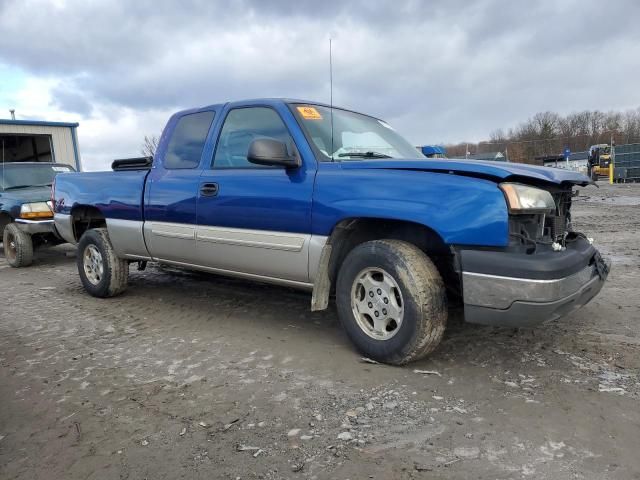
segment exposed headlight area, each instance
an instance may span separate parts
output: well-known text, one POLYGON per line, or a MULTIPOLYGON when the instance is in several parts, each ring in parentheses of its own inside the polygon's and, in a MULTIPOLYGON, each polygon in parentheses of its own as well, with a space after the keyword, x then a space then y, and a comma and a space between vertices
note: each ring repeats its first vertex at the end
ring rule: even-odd
POLYGON ((566 242, 576 235, 571 229, 571 219, 570 212, 572 192, 570 188, 553 187, 548 190, 532 186, 515 183, 503 183, 499 186, 505 196, 509 213, 510 244, 515 247, 523 248, 531 254, 540 248, 558 250, 564 249, 566 242))
POLYGON ((51 200, 46 202, 41 202, 27 203, 22 205, 20 209, 20 218, 25 219, 33 220, 42 219, 49 219, 53 218, 53 212, 51 206, 51 200))
POLYGON ((503 183, 499 186, 505 195, 510 213, 515 214, 549 213, 555 210, 556 205, 550 192, 542 189, 526 185, 515 183, 503 183))

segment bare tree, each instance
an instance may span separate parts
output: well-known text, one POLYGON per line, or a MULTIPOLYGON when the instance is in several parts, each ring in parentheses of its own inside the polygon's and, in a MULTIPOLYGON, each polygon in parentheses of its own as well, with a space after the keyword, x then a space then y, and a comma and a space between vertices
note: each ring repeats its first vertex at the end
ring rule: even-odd
POLYGON ((612 111, 605 114, 604 123, 604 127, 605 131, 614 132, 621 131, 623 123, 623 114, 620 112, 616 112, 612 111))
POLYGON ((506 142, 506 141, 508 137, 504 132, 502 129, 496 129, 490 133, 490 142, 495 143, 501 143, 506 142))
MULTIPOLYGON (((529 163, 538 163, 543 156, 560 155, 567 146, 572 152, 587 151, 592 144, 607 143, 613 138, 618 144, 640 142, 640 108, 623 112, 581 111, 562 116, 554 112, 540 112, 513 128, 509 128, 506 134, 504 129, 493 130, 489 137, 489 141, 468 144, 469 151, 491 151, 508 149, 510 161, 529 163)), ((446 146, 449 156, 464 154, 466 142, 446 146)))
POLYGON ((157 149, 159 141, 159 137, 155 135, 149 136, 145 135, 141 150, 142 155, 146 157, 153 157, 157 149))
POLYGON ((623 124, 622 128, 624 136, 624 142, 629 143, 634 139, 640 139, 640 107, 636 110, 629 110, 624 113, 623 124))
POLYGON ((489 142, 487 146, 488 150, 486 151, 497 151, 504 152, 507 150, 508 140, 508 135, 504 133, 503 129, 496 129, 490 133, 489 142))

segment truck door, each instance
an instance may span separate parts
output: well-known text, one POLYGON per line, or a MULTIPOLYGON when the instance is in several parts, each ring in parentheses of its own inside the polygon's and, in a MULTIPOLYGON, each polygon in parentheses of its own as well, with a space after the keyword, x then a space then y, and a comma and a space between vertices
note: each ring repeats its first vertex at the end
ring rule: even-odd
POLYGON ((285 143, 291 152, 300 153, 282 117, 290 112, 279 112, 269 106, 227 107, 225 119, 220 131, 210 167, 202 171, 197 203, 197 231, 196 251, 201 265, 224 271, 308 283, 308 261, 311 226, 311 207, 315 170, 315 159, 302 159, 302 166, 295 169, 252 164, 247 159, 249 145, 255 138, 268 137, 285 143))
POLYGON ((206 139, 214 117, 214 111, 201 111, 173 118, 167 127, 171 133, 166 148, 158 152, 159 161, 155 164, 148 177, 146 190, 144 235, 147 247, 153 258, 188 264, 198 263, 195 252, 196 212, 196 201, 200 175, 202 170, 201 159, 206 139))

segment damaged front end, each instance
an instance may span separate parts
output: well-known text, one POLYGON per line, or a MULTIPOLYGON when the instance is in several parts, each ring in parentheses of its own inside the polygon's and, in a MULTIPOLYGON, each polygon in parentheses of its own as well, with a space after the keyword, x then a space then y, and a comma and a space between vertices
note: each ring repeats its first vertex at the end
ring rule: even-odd
POLYGON ((609 272, 609 266, 585 235, 573 230, 571 212, 574 183, 538 186, 515 183, 502 183, 498 186, 503 191, 509 211, 509 243, 506 248, 493 250, 462 249, 458 252, 462 269, 462 283, 465 317, 468 322, 494 325, 529 326, 560 317, 586 304, 600 291, 609 272))
POLYGON ((531 211, 510 212, 509 223, 510 247, 515 248, 521 247, 526 253, 533 253, 539 250, 551 249, 557 251, 565 249, 567 244, 579 238, 584 238, 583 234, 573 231, 571 215, 571 208, 573 193, 572 185, 566 186, 553 186, 545 188, 554 203, 550 208, 531 211))

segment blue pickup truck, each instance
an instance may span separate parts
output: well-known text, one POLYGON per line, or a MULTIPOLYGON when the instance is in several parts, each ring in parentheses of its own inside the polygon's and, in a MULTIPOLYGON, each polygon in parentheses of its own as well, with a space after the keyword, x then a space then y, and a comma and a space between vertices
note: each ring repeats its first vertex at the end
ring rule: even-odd
POLYGON ((466 321, 494 325, 526 326, 560 317, 589 302, 600 290, 610 269, 588 238, 572 229, 571 210, 573 187, 589 185, 590 179, 574 172, 509 163, 426 159, 384 120, 323 104, 281 99, 262 99, 214 105, 175 113, 166 125, 153 160, 114 161, 113 172, 68 174, 58 177, 53 194, 56 230, 69 242, 78 244, 77 266, 82 283, 91 296, 108 297, 125 291, 130 263, 151 261, 311 290, 311 310, 325 309, 334 294, 340 321, 357 348, 371 359, 399 365, 425 356, 439 344, 445 330, 448 301, 462 300, 466 321))
POLYGON ((54 228, 53 213, 51 207, 51 186, 56 176, 60 173, 75 171, 70 166, 62 164, 39 162, 0 163, 0 238, 3 242, 4 256, 11 267, 25 267, 31 264, 33 260, 34 249, 44 245, 55 245, 63 242, 54 228))

